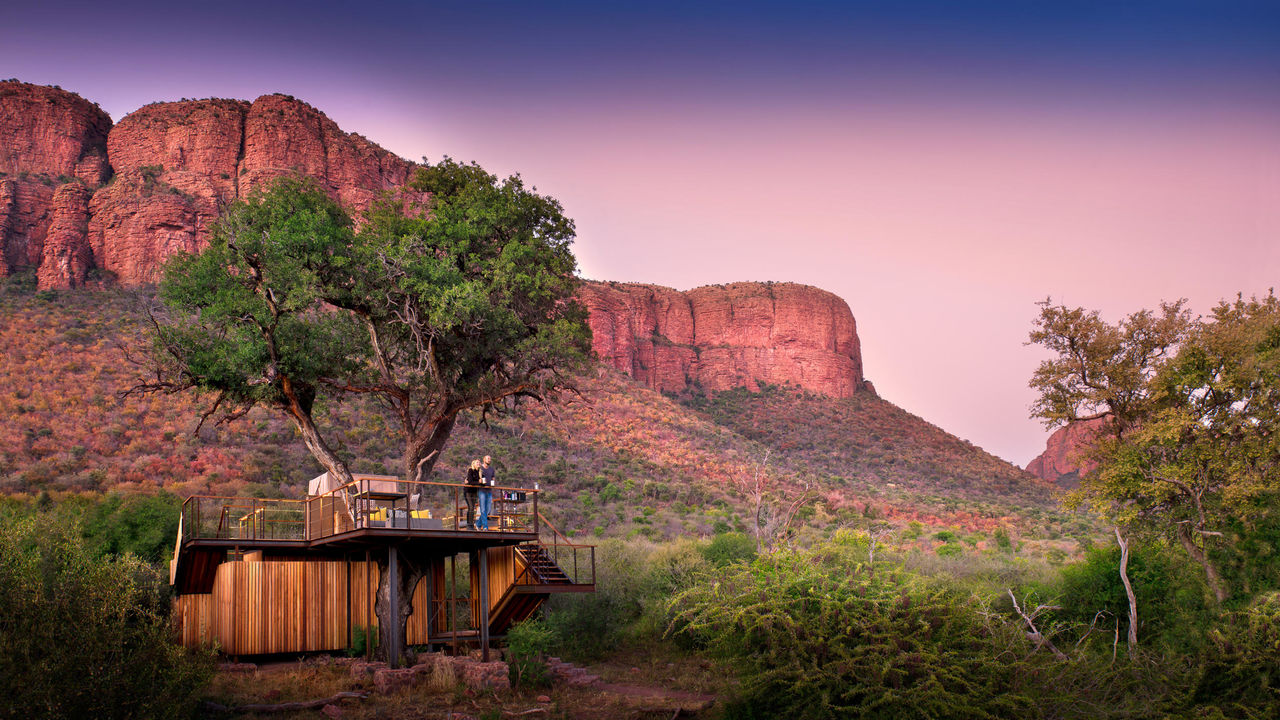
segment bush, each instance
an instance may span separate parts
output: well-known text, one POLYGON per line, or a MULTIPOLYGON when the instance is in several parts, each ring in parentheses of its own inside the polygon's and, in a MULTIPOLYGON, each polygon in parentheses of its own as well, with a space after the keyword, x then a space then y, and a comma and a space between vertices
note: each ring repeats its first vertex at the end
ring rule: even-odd
MULTIPOLYGON (((1136 546, 1130 554, 1128 572, 1137 600, 1139 623, 1138 635, 1141 646, 1154 642, 1181 651, 1203 647, 1206 641, 1203 631, 1214 623, 1205 600, 1204 585, 1183 557, 1154 546, 1136 546)), ((1128 601, 1119 573, 1119 548, 1113 544, 1109 547, 1090 549, 1083 561, 1063 567, 1057 588, 1048 589, 1043 595, 1057 598, 1056 603, 1063 609, 1054 613, 1055 619, 1070 621, 1083 626, 1088 625, 1100 610, 1121 621, 1122 633, 1128 616, 1128 601)))
POLYGON ((361 625, 355 625, 352 629, 352 639, 351 646, 348 651, 349 657, 361 657, 366 655, 368 650, 367 643, 372 642, 374 650, 376 649, 379 639, 378 627, 374 626, 367 628, 361 625))
POLYGON ((708 562, 717 567, 721 567, 739 561, 750 561, 756 557, 756 545, 755 540, 743 533, 723 533, 714 536, 708 544, 702 548, 702 553, 708 562))
POLYGON ((1212 647, 1204 653, 1203 670, 1193 698, 1203 717, 1263 719, 1280 717, 1280 593, 1266 593, 1243 610, 1229 614, 1222 625, 1210 633, 1212 647))
POLYGON ((555 633, 551 626, 540 620, 531 619, 512 627, 507 634, 509 673, 510 681, 514 687, 526 689, 549 687, 550 681, 547 659, 555 639, 555 633))
POLYGON ((819 719, 849 717, 994 718, 1022 713, 1033 715, 1028 698, 1016 691, 1012 667, 1001 660, 979 615, 960 595, 935 590, 899 572, 867 568, 856 548, 828 547, 804 553, 779 553, 725 569, 673 598, 671 633, 687 636, 740 670, 739 696, 726 707, 728 717, 757 718, 787 717, 819 719))
POLYGON ((168 589, 158 573, 132 556, 105 559, 88 549, 76 525, 43 512, 27 517, 11 518, 0 535, 0 688, 0 717, 95 718, 164 718, 189 716, 194 709, 195 695, 212 674, 212 654, 187 651, 175 642, 171 621, 171 605, 168 589))

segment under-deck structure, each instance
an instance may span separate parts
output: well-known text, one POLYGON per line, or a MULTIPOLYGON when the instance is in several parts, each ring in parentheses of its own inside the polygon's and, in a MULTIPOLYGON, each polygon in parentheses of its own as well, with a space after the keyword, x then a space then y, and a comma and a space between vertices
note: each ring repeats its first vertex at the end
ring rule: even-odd
POLYGON ((407 562, 426 569, 422 580, 403 598, 392 581, 388 598, 394 618, 399 603, 413 603, 403 638, 392 638, 395 645, 453 646, 478 643, 487 655, 490 636, 503 635, 511 625, 531 616, 552 593, 595 591, 595 547, 570 542, 540 515, 537 489, 494 487, 489 531, 468 529, 462 484, 408 483, 389 476, 355 475, 353 483, 331 488, 324 474, 312 482, 309 495, 301 500, 193 496, 184 502, 170 574, 177 596, 178 620, 183 644, 215 643, 223 653, 234 656, 351 649, 360 637, 376 637, 378 621, 374 611, 381 565, 395 578, 407 562), (459 582, 460 566, 465 564, 465 585, 459 582))

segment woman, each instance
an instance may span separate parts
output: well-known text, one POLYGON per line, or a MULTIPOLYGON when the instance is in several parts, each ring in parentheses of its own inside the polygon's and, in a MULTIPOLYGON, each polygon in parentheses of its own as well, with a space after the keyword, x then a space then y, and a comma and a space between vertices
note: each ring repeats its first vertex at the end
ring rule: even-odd
POLYGON ((481 461, 477 459, 472 461, 466 475, 464 490, 464 497, 467 507, 467 525, 469 530, 476 530, 475 517, 481 478, 480 469, 481 461))

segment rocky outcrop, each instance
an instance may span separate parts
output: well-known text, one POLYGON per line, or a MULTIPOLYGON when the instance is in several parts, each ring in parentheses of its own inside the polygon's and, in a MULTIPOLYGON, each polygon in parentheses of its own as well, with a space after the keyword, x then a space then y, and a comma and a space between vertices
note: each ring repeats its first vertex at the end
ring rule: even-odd
MULTIPOLYGON (((311 177, 358 217, 383 192, 404 186, 415 166, 358 135, 345 133, 318 109, 286 95, 267 95, 250 102, 223 98, 147 104, 115 124, 96 106, 69 92, 7 80, 0 84, 0 131, 9 139, 0 148, 0 275, 34 268, 42 290, 82 285, 93 270, 108 272, 128 286, 158 281, 164 261, 180 252, 198 252, 208 245, 210 231, 222 208, 275 177, 297 174, 311 177)), ((801 285, 745 283, 700 288, 684 293, 658 286, 588 283, 582 291, 599 356, 609 364, 662 391, 683 392, 692 387, 713 391, 743 386, 757 390, 760 383, 788 384, 840 398, 871 387, 864 381, 854 318, 845 303, 830 293, 801 285)))
POLYGON ((5 177, 0 179, 0 276, 8 275, 18 270, 37 266, 42 256, 44 240, 47 234, 50 221, 53 188, 42 183, 5 177))
MULTIPOLYGON (((80 217, 72 216, 86 188, 95 188, 110 176, 106 148, 111 119, 100 108, 75 94, 55 88, 4 80, 0 85, 0 276, 41 266, 46 255, 71 269, 78 263, 85 247, 83 208, 80 217), (46 242, 56 219, 56 246, 46 253, 46 242)), ((50 287, 65 286, 59 281, 50 287)))
POLYGON ((1045 451, 1030 462, 1026 468, 1027 472, 1054 483, 1060 487, 1069 489, 1077 486, 1081 475, 1092 469, 1096 465, 1087 458, 1087 450, 1100 430, 1105 424, 1105 419, 1101 418, 1070 423, 1058 429, 1047 439, 1045 451))
POLYGON ((113 129, 108 144, 110 162, 122 178, 94 198, 90 233, 96 262, 126 284, 156 282, 163 261, 178 251, 195 252, 207 245, 210 226, 222 207, 272 179, 295 173, 313 178, 335 198, 356 214, 363 212, 378 195, 407 183, 413 164, 386 151, 358 135, 345 133, 331 120, 310 105, 284 95, 266 95, 252 102, 216 99, 151 104, 127 116, 113 129))
POLYGON ((685 292, 652 285, 613 283, 585 283, 579 297, 588 310, 594 349, 601 361, 663 392, 683 392, 693 387, 712 392, 741 387, 758 391, 760 383, 787 384, 834 397, 846 397, 870 387, 864 379, 855 321, 847 304, 837 296, 816 288, 788 283, 740 283, 705 287, 685 292))
POLYGON ((12 175, 46 176, 53 179, 78 179, 93 187, 107 178, 106 143, 112 124, 109 116, 98 107, 75 94, 56 88, 4 80, 0 86, 0 172, 12 175))
POLYGON ((91 192, 85 185, 78 183, 68 183, 59 187, 53 194, 49 229, 42 250, 42 256, 39 264, 38 279, 40 287, 62 289, 83 284, 92 263, 92 256, 87 239, 88 209, 91 192))
POLYGON ((266 95, 252 102, 223 99, 189 100, 146 105, 114 125, 100 109, 75 95, 53 88, 8 81, 0 83, 0 172, 0 276, 24 269, 36 269, 40 288, 64 288, 83 283, 91 267, 109 272, 128 285, 155 282, 164 261, 178 251, 198 251, 207 245, 209 229, 221 208, 275 177, 297 174, 311 177, 358 217, 382 193, 406 184, 414 165, 359 136, 343 132, 333 121, 308 104, 284 95, 266 95), (68 181, 97 192, 61 191, 68 181))

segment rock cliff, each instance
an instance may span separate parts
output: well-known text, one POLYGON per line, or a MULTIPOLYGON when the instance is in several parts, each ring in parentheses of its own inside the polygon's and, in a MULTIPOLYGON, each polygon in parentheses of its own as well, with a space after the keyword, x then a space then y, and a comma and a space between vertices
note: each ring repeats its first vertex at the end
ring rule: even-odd
POLYGON ((847 397, 871 386, 864 380, 855 320, 847 304, 835 295, 816 288, 788 283, 741 283, 703 287, 686 292, 650 285, 616 283, 585 283, 580 296, 588 310, 594 348, 601 361, 663 392, 682 392, 692 387, 716 392, 742 386, 757 391, 760 383, 789 384, 832 397, 847 397))
MULTIPOLYGON (((155 103, 140 108, 114 124, 95 104, 56 88, 0 81, 0 138, 8 138, 0 149, 0 276, 33 269, 42 290, 82 285, 93 270, 110 272, 125 286, 158 281, 162 263, 177 252, 196 252, 207 245, 210 227, 222 208, 268 180, 288 173, 310 176, 358 216, 380 193, 406 184, 414 165, 358 135, 346 133, 320 111, 292 97, 270 94, 253 101, 213 99, 155 103)), ((648 285, 588 283, 583 290, 598 353, 604 362, 660 390, 681 393, 692 386, 714 391, 743 386, 757 390, 760 383, 788 384, 842 398, 871 387, 864 379, 854 318, 845 302, 830 293, 801 285, 746 283, 705 287, 686 292, 648 285)))
POLYGON ((267 95, 252 101, 217 99, 154 103, 131 113, 114 126, 102 110, 70 92, 13 81, 0 82, 0 134, 14 139, 0 148, 0 276, 22 269, 36 269, 41 289, 80 285, 91 267, 111 272, 124 284, 154 283, 162 263, 177 251, 197 251, 207 244, 208 230, 220 209, 269 179, 294 173, 310 176, 358 216, 382 192, 405 184, 414 165, 357 135, 345 133, 319 110, 286 95, 267 95))
MULTIPOLYGON (((67 247, 75 246, 74 256, 84 245, 84 208, 76 215, 84 188, 94 189, 110 177, 106 144, 112 121, 99 107, 74 94, 60 89, 10 81, 0 82, 0 277, 20 269, 41 267, 45 257, 50 255, 55 265, 64 265, 73 272, 75 263, 67 261, 67 247), (56 219, 59 246, 46 252, 46 242, 56 219), (65 189, 73 184, 81 190, 65 189)), ((51 277, 49 287, 60 287, 65 284, 51 277)))
POLYGON ((1106 422, 1103 418, 1070 423, 1058 429, 1047 439, 1045 451, 1030 462, 1026 468, 1027 472, 1064 488, 1073 488, 1078 485, 1080 475, 1093 468, 1095 464, 1088 460, 1085 454, 1092 441, 1106 422))

